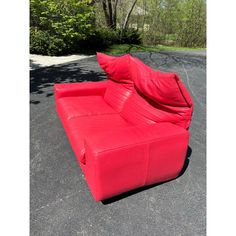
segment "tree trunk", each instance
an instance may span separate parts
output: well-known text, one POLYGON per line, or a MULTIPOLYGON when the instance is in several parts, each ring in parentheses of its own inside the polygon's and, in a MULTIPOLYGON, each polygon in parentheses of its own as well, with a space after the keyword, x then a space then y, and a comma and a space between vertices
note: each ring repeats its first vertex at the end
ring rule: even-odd
POLYGON ((112 19, 113 23, 112 28, 115 29, 116 29, 117 15, 117 8, 118 0, 115 0, 113 7, 113 15, 112 19))
POLYGON ((138 0, 134 0, 132 4, 130 9, 127 14, 123 25, 123 30, 127 29, 129 19, 135 5, 137 1, 138 0))
POLYGON ((109 28, 116 29, 116 24, 117 12, 117 8, 118 0, 114 0, 114 4, 112 4, 112 0, 102 0, 102 4, 105 17, 106 23, 109 28))
POLYGON ((111 0, 107 0, 108 4, 109 19, 109 27, 112 28, 113 26, 113 16, 112 5, 111 0))
POLYGON ((107 26, 111 25, 110 24, 110 18, 108 13, 107 8, 106 0, 103 0, 102 3, 104 13, 107 26))

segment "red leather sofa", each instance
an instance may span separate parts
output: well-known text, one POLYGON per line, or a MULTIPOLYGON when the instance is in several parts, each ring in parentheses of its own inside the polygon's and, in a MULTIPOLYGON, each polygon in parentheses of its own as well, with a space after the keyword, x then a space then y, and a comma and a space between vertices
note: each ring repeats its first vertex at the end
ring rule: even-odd
POLYGON ((188 130, 191 120, 193 109, 192 99, 183 84, 175 73, 166 73, 154 70, 143 63, 138 59, 129 55, 118 57, 109 56, 101 53, 97 53, 97 58, 101 68, 108 74, 108 80, 100 82, 68 83, 62 84, 55 84, 54 88, 55 92, 56 108, 70 142, 87 181, 89 187, 95 200, 100 201, 133 189, 176 178, 182 169, 187 151, 189 136, 188 130))

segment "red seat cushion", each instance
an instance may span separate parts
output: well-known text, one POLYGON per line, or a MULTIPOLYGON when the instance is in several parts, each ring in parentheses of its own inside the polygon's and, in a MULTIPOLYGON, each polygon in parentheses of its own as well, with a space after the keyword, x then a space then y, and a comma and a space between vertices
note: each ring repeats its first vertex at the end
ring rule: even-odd
POLYGON ((97 134, 101 132, 104 132, 118 129, 122 127, 127 127, 132 125, 130 124, 123 119, 120 115, 116 114, 105 114, 103 115, 83 116, 74 118, 67 120, 64 124, 66 130, 71 144, 76 156, 79 160, 81 162, 85 164, 86 162, 84 152, 85 154, 84 145, 84 138, 88 136, 89 135, 97 134))
POLYGON ((70 119, 83 116, 99 115, 104 114, 112 114, 117 113, 104 101, 103 97, 99 96, 79 96, 77 97, 64 97, 57 100, 57 108, 59 112, 59 113, 63 115, 63 119, 70 119))

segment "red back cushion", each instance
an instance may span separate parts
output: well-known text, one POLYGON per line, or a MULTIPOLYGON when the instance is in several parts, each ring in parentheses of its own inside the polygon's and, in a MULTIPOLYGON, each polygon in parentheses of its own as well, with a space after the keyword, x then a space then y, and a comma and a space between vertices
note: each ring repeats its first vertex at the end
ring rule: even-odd
POLYGON ((192 100, 188 92, 176 73, 167 73, 159 71, 156 71, 151 68, 138 59, 129 55, 128 54, 120 57, 114 57, 99 53, 97 55, 99 64, 102 68, 107 73, 108 77, 113 83, 110 83, 105 94, 105 99, 115 110, 120 111, 124 109, 126 110, 122 111, 123 116, 130 120, 133 119, 133 123, 137 123, 138 118, 141 121, 140 117, 147 121, 148 118, 151 123, 154 121, 157 122, 168 121, 175 123, 185 128, 188 128, 190 124, 193 108, 192 100), (131 112, 128 107, 131 109, 135 105, 134 98, 139 102, 135 106, 139 107, 137 115, 135 119, 135 111, 131 112), (134 87, 139 92, 132 96, 131 95, 134 87), (138 93, 145 98, 141 99, 138 99, 138 93), (146 112, 147 110, 153 110, 152 114, 146 112), (156 115, 152 116, 154 112, 156 115), (159 116, 157 114, 159 110, 159 116))
POLYGON ((97 56, 99 64, 103 70, 107 73, 109 81, 108 82, 107 88, 104 96, 104 100, 119 113, 122 109, 125 102, 130 95, 133 89, 134 89, 133 82, 130 78, 129 61, 130 63, 129 55, 127 55, 120 57, 114 57, 101 53, 97 53, 97 56))
POLYGON ((130 61, 130 55, 127 55, 129 54, 119 57, 115 57, 111 56, 101 53, 97 53, 97 56, 98 62, 101 68, 107 73, 108 77, 108 79, 110 79, 116 82, 123 83, 132 83, 132 79, 131 79, 129 67, 130 61))
POLYGON ((174 106, 192 106, 192 100, 184 86, 177 75, 178 74, 172 73, 168 73, 154 70, 148 66, 138 59, 130 56, 130 75, 136 86, 139 91, 154 101, 159 104, 174 106))
POLYGON ((187 90, 184 85, 180 80, 176 73, 168 73, 154 70, 136 58, 130 56, 130 75, 134 83, 137 90, 150 100, 150 102, 157 110, 161 111, 161 120, 159 119, 156 121, 169 121, 173 123, 177 124, 185 128, 188 128, 190 124, 193 110, 193 105, 192 100, 187 90))
POLYGON ((167 109, 162 109, 164 108, 160 106, 148 98, 144 98, 143 96, 139 94, 135 91, 133 91, 131 95, 127 100, 125 103, 123 108, 120 114, 124 119, 135 125, 142 124, 150 124, 162 122, 169 122, 177 124, 185 128, 187 128, 185 116, 186 111, 190 110, 183 107, 181 111, 178 108, 178 112, 171 112, 167 109))
POLYGON ((129 84, 124 84, 112 81, 113 80, 109 80, 108 82, 106 91, 104 95, 104 99, 115 111, 120 112, 123 108, 124 104, 131 94, 134 88, 133 89, 133 85, 129 84))

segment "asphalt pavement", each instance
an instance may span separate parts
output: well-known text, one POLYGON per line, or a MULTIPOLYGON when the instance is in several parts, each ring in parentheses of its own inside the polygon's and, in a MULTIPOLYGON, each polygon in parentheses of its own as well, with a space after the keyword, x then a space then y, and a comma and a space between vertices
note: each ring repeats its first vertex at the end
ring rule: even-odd
POLYGON ((107 236, 117 235, 128 236, 158 235, 156 236, 183 236, 206 235, 206 52, 172 52, 150 53, 133 53, 132 55, 137 57, 153 68, 164 71, 177 72, 194 100, 194 114, 190 130, 191 136, 186 162, 180 177, 174 180, 161 184, 133 191, 102 202, 95 202, 91 195, 87 185, 56 112, 53 91, 54 83, 97 81, 106 79, 105 73, 100 69, 95 56, 88 58, 64 64, 37 69, 30 71, 30 199, 30 235, 39 236, 53 235, 68 236, 72 235, 107 236))

